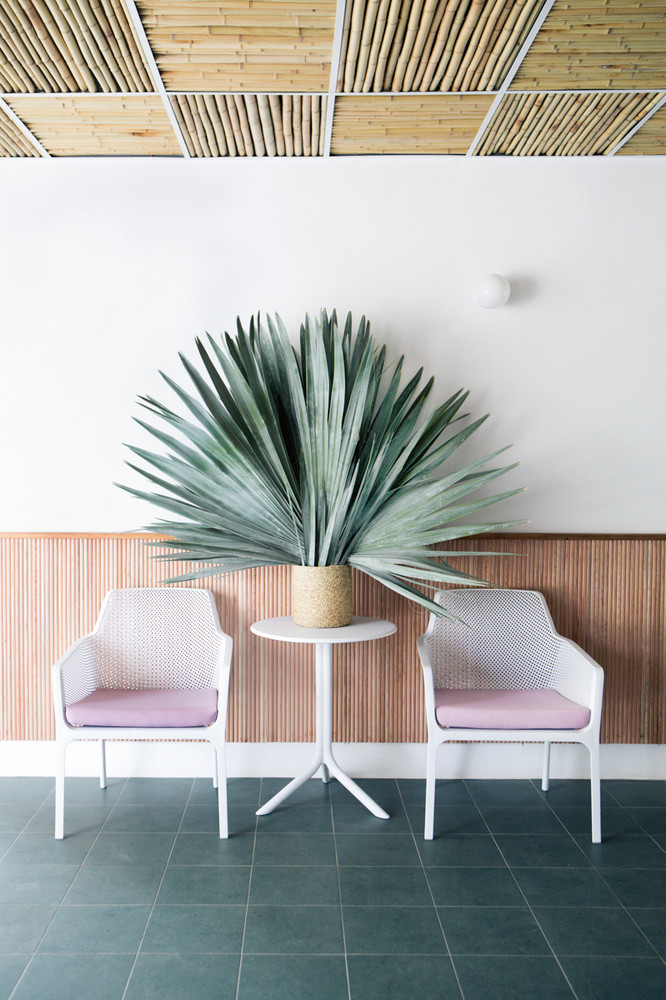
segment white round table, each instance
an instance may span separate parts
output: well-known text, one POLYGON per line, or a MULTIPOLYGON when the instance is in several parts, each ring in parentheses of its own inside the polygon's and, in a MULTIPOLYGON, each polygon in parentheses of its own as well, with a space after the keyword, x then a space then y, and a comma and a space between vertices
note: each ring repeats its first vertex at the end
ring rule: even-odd
POLYGON ((310 765, 300 774, 293 779, 264 805, 257 810, 257 815, 267 815, 321 768, 323 781, 327 783, 332 775, 370 811, 379 818, 388 819, 389 815, 340 768, 333 755, 332 746, 332 647, 336 644, 366 641, 387 637, 396 631, 396 625, 386 620, 354 616, 350 625, 337 628, 307 628, 295 624, 292 618, 288 616, 261 620, 251 625, 251 631, 257 635, 277 641, 315 644, 316 648, 316 734, 315 755, 310 765))

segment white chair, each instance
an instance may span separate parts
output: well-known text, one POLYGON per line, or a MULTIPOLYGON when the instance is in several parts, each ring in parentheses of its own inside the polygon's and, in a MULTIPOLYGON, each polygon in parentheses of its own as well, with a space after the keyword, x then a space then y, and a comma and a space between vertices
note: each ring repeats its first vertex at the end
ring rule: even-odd
POLYGON ((542 789, 548 790, 551 743, 583 743, 590 755, 592 842, 601 842, 599 740, 604 672, 577 644, 557 633, 543 595, 534 591, 491 589, 438 591, 434 599, 460 622, 431 615, 427 631, 417 640, 424 676, 428 732, 425 823, 424 839, 433 840, 437 749, 447 741, 544 742, 542 789))
POLYGON ((105 740, 162 741, 185 740, 207 740, 214 745, 214 784, 218 789, 219 837, 228 837, 225 753, 225 726, 233 639, 221 630, 213 595, 209 590, 186 588, 136 588, 111 590, 105 598, 94 631, 75 642, 53 667, 53 690, 56 719, 57 764, 55 798, 55 838, 64 837, 64 788, 66 748, 75 740, 99 740, 101 751, 100 786, 106 787, 105 740))

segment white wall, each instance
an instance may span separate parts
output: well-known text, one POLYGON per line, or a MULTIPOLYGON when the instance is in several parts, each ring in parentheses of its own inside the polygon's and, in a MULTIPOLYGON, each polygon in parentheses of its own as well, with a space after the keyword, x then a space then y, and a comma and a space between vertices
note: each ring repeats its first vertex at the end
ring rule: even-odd
POLYGON ((0 428, 0 531, 121 530, 141 527, 154 513, 112 486, 113 479, 128 480, 121 441, 147 442, 132 420, 137 395, 148 392, 169 399, 156 373, 159 367, 181 379, 177 350, 193 355, 195 335, 234 328, 235 316, 276 310, 295 330, 304 313, 325 307, 367 315, 378 339, 435 375, 437 399, 462 386, 471 389, 471 413, 492 412, 472 452, 514 443, 510 458, 522 463, 501 485, 529 488, 491 516, 530 518, 529 530, 548 532, 664 532, 664 442, 666 157, 571 160, 458 159, 432 157, 281 161, 71 160, 0 162, 0 428), (506 308, 484 312, 473 303, 472 290, 478 277, 491 270, 507 274, 515 290, 506 308))

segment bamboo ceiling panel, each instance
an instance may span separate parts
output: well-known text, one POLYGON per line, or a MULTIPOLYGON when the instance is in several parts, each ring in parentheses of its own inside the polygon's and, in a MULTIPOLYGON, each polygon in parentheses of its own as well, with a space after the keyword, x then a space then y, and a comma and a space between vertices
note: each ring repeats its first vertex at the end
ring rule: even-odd
POLYGON ((493 119, 478 151, 479 155, 549 156, 588 155, 609 154, 660 100, 662 95, 636 93, 624 94, 601 93, 595 94, 511 94, 505 98, 493 119))
POLYGON ((52 156, 126 155, 178 155, 180 150, 161 99, 155 95, 17 95, 6 97, 6 101, 52 156))
POLYGON ((322 156, 324 149, 327 97, 323 95, 243 95, 190 94, 171 96, 171 102, 190 153, 192 157, 243 156, 322 156))
POLYGON ((666 155, 666 106, 657 111, 627 143, 618 151, 618 155, 666 155))
POLYGON ((140 0, 137 6, 166 89, 172 91, 327 92, 329 88, 336 12, 336 0, 231 0, 223 3, 212 0, 140 0))
POLYGON ((396 0, 347 0, 338 83, 340 92, 491 91, 500 87, 544 4, 543 0, 396 0))
POLYGON ((410 96, 351 96, 339 96, 335 106, 331 150, 331 154, 462 154, 466 153, 492 103, 492 97, 459 95, 429 95, 418 98, 410 96))
POLYGON ((29 157, 40 156, 34 145, 28 140, 10 117, 0 110, 0 157, 29 157))
POLYGON ((93 92, 143 92, 154 90, 138 44, 121 0, 0 0, 0 91, 30 93, 34 92, 61 93, 84 91, 93 92))
POLYGON ((557 0, 530 48, 511 85, 511 90, 615 89, 663 89, 666 70, 666 5, 663 0, 557 0))

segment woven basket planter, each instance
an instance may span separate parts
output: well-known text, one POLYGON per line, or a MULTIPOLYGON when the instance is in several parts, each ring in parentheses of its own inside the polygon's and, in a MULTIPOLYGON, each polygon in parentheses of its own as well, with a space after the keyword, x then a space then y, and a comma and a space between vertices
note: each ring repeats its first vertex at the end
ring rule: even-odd
POLYGON ((339 565, 318 567, 296 565, 292 567, 292 616, 295 623, 307 627, 340 627, 350 624, 352 619, 352 590, 351 567, 347 565, 339 565))

